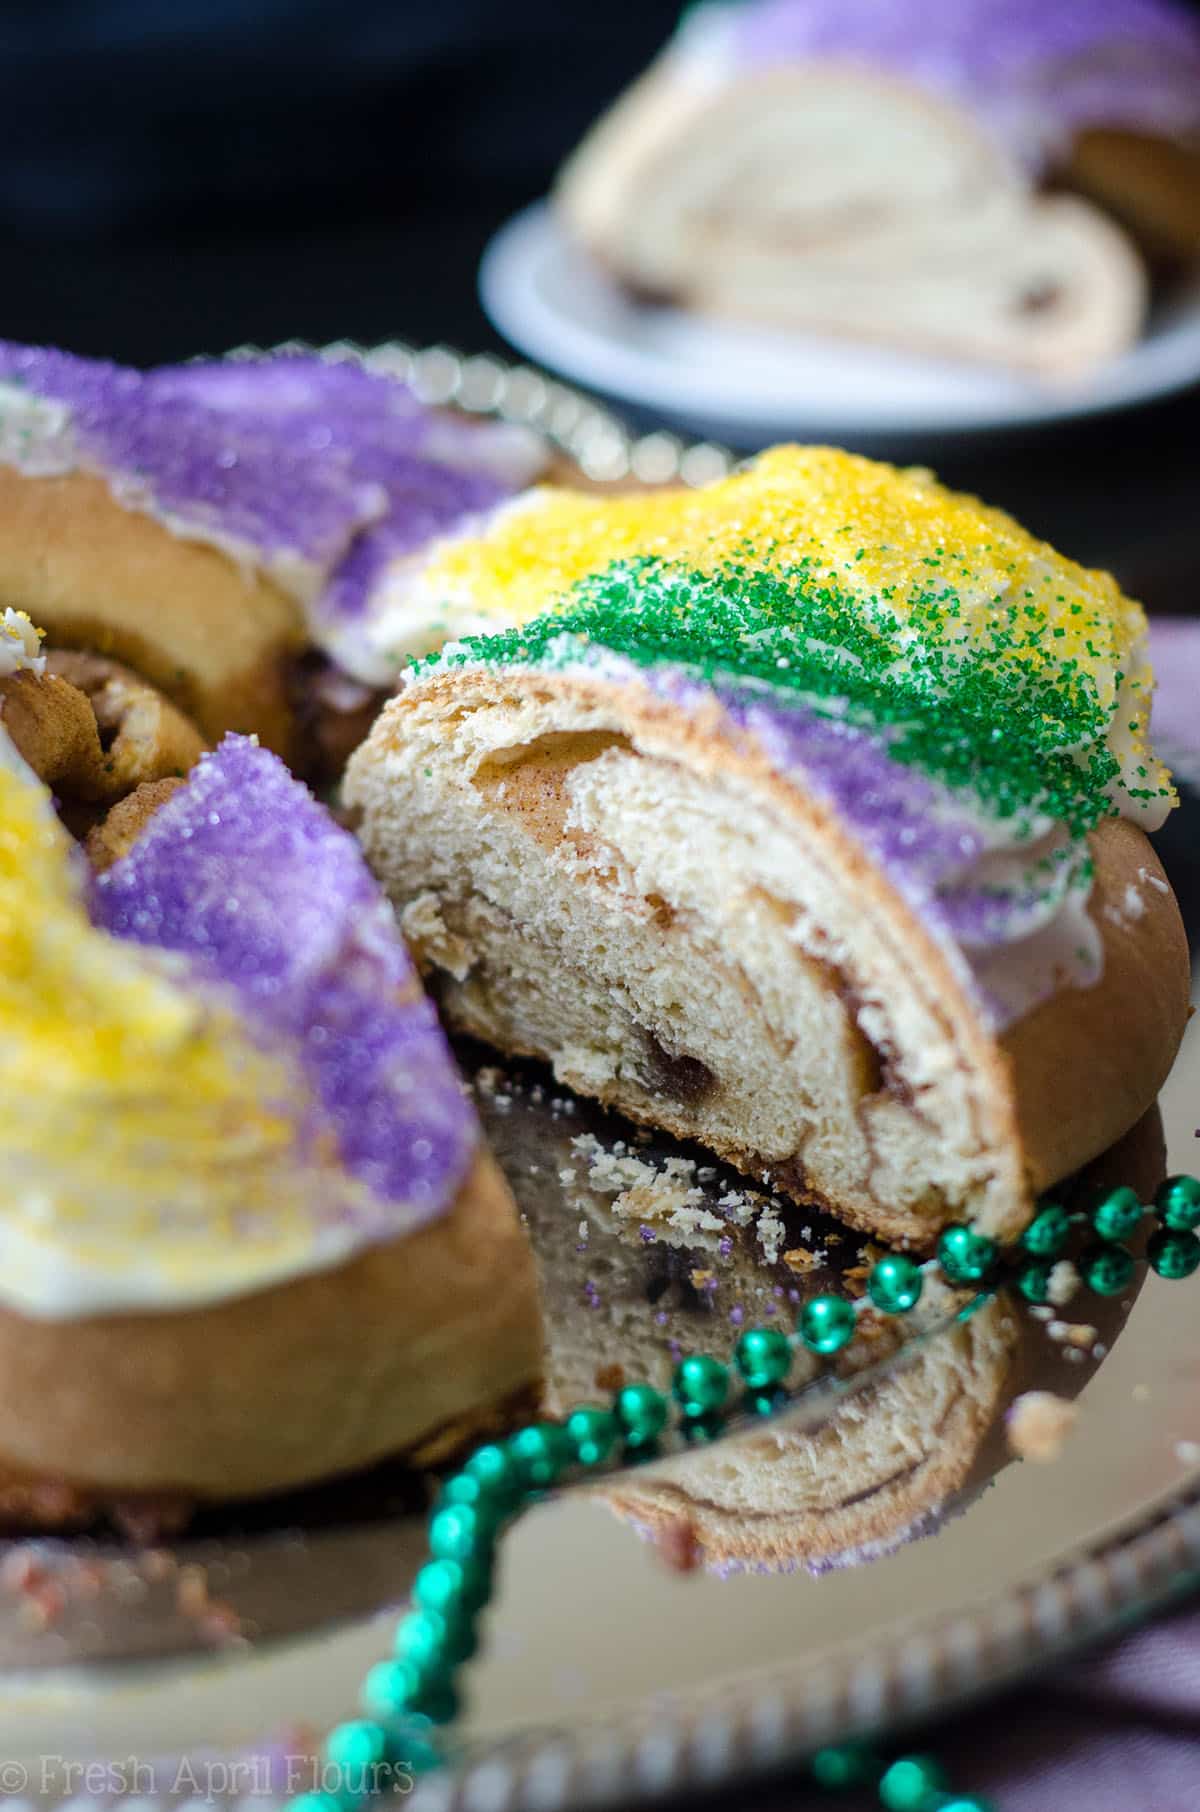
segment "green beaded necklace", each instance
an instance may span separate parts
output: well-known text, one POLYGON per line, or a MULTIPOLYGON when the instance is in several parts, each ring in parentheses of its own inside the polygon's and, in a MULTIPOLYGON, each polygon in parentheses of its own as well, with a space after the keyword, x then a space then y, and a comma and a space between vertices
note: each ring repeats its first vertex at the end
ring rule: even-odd
MULTIPOLYGON (((1148 1265, 1162 1278, 1183 1279, 1200 1268, 1200 1179, 1176 1175, 1162 1184, 1149 1208, 1128 1188, 1115 1189, 1085 1214, 1043 1201, 1019 1242, 1006 1278, 996 1242, 962 1224, 943 1230, 935 1259, 922 1263, 899 1253, 884 1254, 871 1269, 864 1298, 822 1294, 803 1305, 793 1338, 777 1327, 752 1327, 739 1335, 731 1368, 709 1354, 687 1355, 675 1368, 670 1398, 647 1383, 626 1383, 607 1405, 582 1405, 561 1420, 527 1424, 507 1440, 480 1445, 442 1488, 429 1522, 429 1559, 415 1577, 411 1608, 398 1625, 393 1657, 371 1668, 362 1687, 363 1718, 337 1726, 323 1744, 322 1789, 292 1800, 290 1812, 357 1812, 377 1791, 445 1765, 437 1728, 452 1723, 460 1709, 456 1675, 478 1648, 478 1617, 491 1596, 496 1545, 505 1525, 566 1477, 652 1457, 674 1413, 679 1431, 689 1440, 707 1440, 721 1428, 736 1375, 746 1408, 771 1415, 787 1401, 786 1383, 797 1344, 818 1355, 832 1357, 849 1343, 865 1306, 893 1316, 908 1313, 920 1299, 926 1273, 937 1267, 951 1283, 993 1289, 1008 1280, 1033 1305, 1049 1300, 1051 1272, 1076 1225, 1088 1224, 1095 1238, 1078 1260, 1081 1279, 1097 1295, 1116 1296, 1131 1282, 1135 1257, 1124 1243, 1149 1213, 1160 1223, 1147 1246, 1148 1265)), ((985 1800, 949 1791, 936 1760, 911 1753, 887 1762, 864 1744, 821 1749, 810 1763, 814 1781, 827 1788, 872 1787, 886 1812, 991 1812, 985 1800)), ((979 1296, 959 1313, 964 1317, 978 1307, 979 1296)))

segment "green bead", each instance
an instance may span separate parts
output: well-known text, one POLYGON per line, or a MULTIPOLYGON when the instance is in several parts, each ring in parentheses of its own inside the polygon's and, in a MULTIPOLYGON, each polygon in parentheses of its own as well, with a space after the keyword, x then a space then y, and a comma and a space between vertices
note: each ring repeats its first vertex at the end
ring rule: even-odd
POLYGON ((992 1239, 963 1224, 952 1224, 944 1229, 938 1243, 937 1255, 943 1271, 953 1283, 971 1284, 983 1282, 997 1260, 997 1245, 992 1239))
POLYGON ((387 1783, 385 1776, 389 1759, 389 1742, 387 1730, 374 1721, 356 1720, 337 1726, 327 1737, 323 1746, 324 1760, 338 1777, 336 1796, 343 1809, 360 1804, 365 1799, 380 1791, 387 1783))
POLYGON ((830 1294, 813 1297, 802 1309, 798 1321, 798 1331, 805 1346, 811 1351, 826 1356, 834 1355, 851 1340, 856 1328, 856 1313, 849 1299, 830 1294))
POLYGON ((816 1752, 810 1763, 811 1774, 818 1785, 828 1790, 843 1790, 855 1787, 873 1785, 880 1779, 881 1765, 877 1757, 863 1745, 848 1744, 827 1747, 816 1752))
POLYGON ((1190 1232, 1200 1226, 1200 1181, 1189 1175, 1179 1175, 1167 1179, 1156 1193, 1154 1206, 1155 1212, 1167 1228, 1176 1231, 1190 1232))
POLYGON ((1032 1261, 1022 1266, 1016 1277, 1016 1286, 1021 1295, 1031 1304, 1044 1305, 1049 1301, 1053 1264, 1046 1261, 1032 1261))
POLYGON ((438 1770, 444 1765, 445 1756, 432 1721, 425 1715, 413 1713, 390 1725, 390 1747, 398 1784, 403 1792, 402 1778, 406 1775, 418 1776, 438 1770))
POLYGON ((476 1481, 494 1501, 507 1507, 515 1502, 521 1494, 522 1482, 519 1469, 512 1456, 505 1446, 498 1443, 487 1443, 476 1450, 465 1463, 462 1473, 476 1481))
POLYGON ((1110 1192, 1094 1209, 1091 1218, 1096 1232, 1102 1239, 1119 1241, 1129 1238, 1139 1227, 1143 1214, 1143 1208, 1139 1197, 1131 1188, 1123 1187, 1110 1192))
POLYGON ((767 1388, 747 1391, 743 1399, 743 1407, 747 1413, 764 1417, 768 1417, 774 1414, 789 1401, 789 1393, 782 1387, 767 1388))
POLYGON ((585 1467, 593 1467, 601 1464, 606 1460, 616 1444, 620 1434, 620 1426, 616 1414, 611 1410, 597 1405, 580 1405, 568 1415, 565 1425, 567 1434, 572 1444, 576 1461, 585 1467))
POLYGON ((454 1722, 461 1708, 461 1701, 453 1681, 448 1678, 431 1682, 423 1687, 413 1707, 428 1717, 433 1724, 442 1725, 454 1722))
POLYGON ((923 1276, 919 1263, 901 1254, 887 1254, 872 1267, 867 1284, 867 1292, 874 1306, 885 1314, 894 1315, 907 1313, 919 1301, 923 1286, 923 1276))
POLYGON ((457 1713, 458 1700, 450 1669, 442 1666, 418 1667, 414 1662, 393 1660, 380 1663, 370 1670, 364 1683, 362 1698, 363 1706, 370 1716, 389 1722, 408 1713, 420 1713, 435 1723, 451 1722, 457 1713))
POLYGON ((491 1596, 491 1568, 478 1558, 465 1563, 438 1557, 419 1569, 413 1584, 412 1597, 419 1608, 449 1616, 481 1609, 491 1596))
POLYGON ((1148 1242, 1147 1255, 1151 1268, 1164 1279, 1179 1280, 1192 1275, 1200 1264, 1200 1241, 1194 1233, 1186 1231, 1177 1232, 1161 1229, 1148 1242))
POLYGON ((322 1792, 307 1792, 288 1801, 289 1812, 345 1812, 341 1800, 333 1794, 322 1792))
POLYGON ((560 1423, 544 1422, 530 1425, 521 1430, 506 1444, 525 1488, 537 1491, 545 1490, 556 1484, 562 1473, 575 1462, 574 1444, 560 1423))
POLYGON ((1063 1207, 1054 1203, 1047 1203, 1041 1207, 1023 1233, 1020 1242, 1023 1249, 1033 1257, 1045 1259, 1058 1256, 1066 1245, 1071 1229, 1071 1217, 1063 1207))
POLYGON ((682 1431, 687 1441, 693 1445, 704 1445, 718 1439, 724 1431, 725 1424, 723 1414, 719 1409, 685 1415, 682 1431))
POLYGON ((792 1354, 788 1338, 781 1328, 762 1327, 748 1329, 739 1337, 734 1350, 734 1364, 741 1378, 750 1389, 759 1391, 781 1383, 786 1378, 791 1366, 792 1354))
POLYGON ((995 1812, 994 1803, 979 1796, 954 1793, 948 1796, 943 1796, 936 1801, 936 1812, 995 1812))
POLYGON ((879 1797, 887 1812, 931 1812, 945 1786, 945 1775, 936 1760, 928 1756, 914 1755, 899 1758, 888 1767, 879 1783, 879 1797))
POLYGON ((431 1556, 465 1563, 487 1554, 495 1543, 496 1521, 489 1508, 482 1509, 462 1504, 450 1504, 438 1509, 432 1517, 429 1526, 429 1547, 431 1556))
POLYGON ((402 1715, 405 1711, 417 1709, 417 1699, 421 1691, 436 1675, 439 1670, 418 1668, 413 1662, 392 1660, 378 1663, 369 1670, 362 1688, 362 1705, 369 1716, 387 1721, 402 1715))
POLYGON ((330 1732, 323 1745, 325 1759, 337 1768, 347 1771, 364 1771, 384 1761, 388 1752, 388 1739, 386 1730, 374 1721, 354 1720, 340 1725, 330 1732))
POLYGON ((471 1615, 464 1611, 448 1614, 429 1610, 408 1613, 399 1623, 394 1640, 394 1651, 397 1658, 411 1661, 418 1666, 430 1666, 438 1662, 457 1665, 471 1658, 477 1650, 477 1636, 471 1615))
POLYGON ((623 1431, 626 1445, 634 1449, 652 1446, 664 1430, 668 1415, 668 1405, 664 1395, 645 1383, 635 1383, 621 1388, 614 1400, 614 1412, 623 1431))
POLYGON ((1110 1242, 1104 1242, 1088 1248, 1082 1255, 1079 1262, 1080 1274, 1086 1286, 1103 1297, 1119 1295, 1128 1285, 1133 1275, 1134 1258, 1125 1246, 1110 1242))
POLYGON ((722 1408, 728 1393, 729 1383, 729 1369, 714 1357, 704 1354, 694 1354, 684 1358, 675 1369, 672 1387, 674 1395, 686 1417, 704 1417, 722 1408))
POLYGON ((510 1506, 507 1496, 498 1492, 477 1477, 464 1471, 451 1476, 443 1484, 437 1498, 437 1509, 455 1505, 468 1506, 479 1511, 490 1519, 494 1528, 499 1526, 510 1506))

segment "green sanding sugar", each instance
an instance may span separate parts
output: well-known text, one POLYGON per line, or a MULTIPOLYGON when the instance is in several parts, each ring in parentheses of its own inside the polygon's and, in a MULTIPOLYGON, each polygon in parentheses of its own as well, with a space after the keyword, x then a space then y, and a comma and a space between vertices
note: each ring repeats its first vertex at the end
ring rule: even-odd
POLYGON ((1007 818, 1045 813, 1082 833, 1115 810, 1109 793, 1120 766, 1104 739, 1109 719, 1086 665, 1048 653, 1047 613, 1030 592, 1014 602, 997 601, 985 629, 961 624, 962 601, 931 561, 929 584, 908 594, 904 617, 865 604, 802 559, 778 570, 762 564, 733 561, 703 573, 648 556, 617 562, 578 581, 559 607, 502 634, 475 636, 418 665, 479 660, 496 665, 554 663, 556 640, 570 636, 615 652, 643 666, 674 662, 709 680, 763 681, 780 696, 801 695, 816 709, 842 713, 886 731, 889 754, 953 788, 970 789, 992 812, 1007 818))

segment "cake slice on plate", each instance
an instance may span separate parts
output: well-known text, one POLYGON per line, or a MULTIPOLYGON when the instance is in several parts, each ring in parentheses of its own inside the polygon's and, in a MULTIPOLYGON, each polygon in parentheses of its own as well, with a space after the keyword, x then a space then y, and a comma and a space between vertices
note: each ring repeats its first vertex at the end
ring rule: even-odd
POLYGON ((1105 0, 1104 4, 1049 8, 1032 0, 965 0, 898 10, 871 0, 755 0, 691 7, 663 54, 587 135, 559 175, 556 206, 572 236, 635 294, 770 327, 858 338, 919 353, 964 358, 1058 381, 1086 374, 1128 349, 1142 326, 1148 283, 1135 245, 1111 213, 1063 187, 1072 179, 1147 233, 1156 251, 1166 242, 1195 255, 1196 144, 1200 141, 1200 30, 1189 12, 1164 0, 1105 0))

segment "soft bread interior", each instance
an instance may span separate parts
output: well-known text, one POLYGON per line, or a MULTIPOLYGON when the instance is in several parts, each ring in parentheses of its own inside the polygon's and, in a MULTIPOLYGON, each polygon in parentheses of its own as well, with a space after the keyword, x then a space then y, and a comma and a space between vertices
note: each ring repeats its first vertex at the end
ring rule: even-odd
MULTIPOLYGON (((1087 1002, 1085 1036, 1094 1048, 1106 988, 1132 977, 1124 960, 1131 950, 1153 988, 1140 1026, 1137 984, 1109 995, 1112 1048, 1135 1048, 1140 1062, 1121 1073, 1121 1088, 1072 1096, 1068 1114, 1022 1093, 1013 1062, 989 1034, 944 954, 857 849, 813 802, 708 725, 611 684, 542 674, 457 674, 412 688, 386 710, 347 771, 347 794, 370 860, 451 1023, 509 1051, 547 1057, 566 1084, 680 1136, 695 1138, 790 1194, 895 1240, 927 1244, 939 1226, 968 1218, 999 1237, 1015 1234, 1028 1214, 1034 1190, 1104 1150, 1153 1100, 1182 1034, 1187 1008, 1186 948, 1170 891, 1157 885, 1140 919, 1103 927, 1115 944, 1115 978, 1093 990, 1064 990, 1087 1002)), ((1030 1053, 1039 1068, 1076 1061, 1068 1012, 1046 1009, 1030 1053)), ((1150 847, 1129 825, 1120 876, 1150 847)))
POLYGON ((1145 275, 1131 243, 1097 208, 1071 197, 1032 197, 1020 173, 961 111, 883 77, 831 63, 817 68, 794 64, 706 85, 668 56, 628 93, 582 143, 559 179, 558 202, 569 228, 600 261, 637 290, 694 308, 781 327, 861 337, 932 353, 989 361, 1049 376, 1068 376, 1115 356, 1137 336, 1146 303, 1145 275))
POLYGON ((694 1136, 799 1198, 827 1203, 858 1224, 915 1239, 964 1211, 999 1233, 1017 1224, 1026 1194, 1003 1112, 971 1046, 971 1028, 933 961, 915 960, 909 926, 863 868, 795 799, 740 768, 729 750, 672 737, 670 722, 625 722, 616 692, 528 684, 518 692, 469 680, 394 704, 348 772, 348 799, 363 812, 360 836, 452 1023, 509 1050, 549 1057, 561 1081, 682 1136, 694 1136))

